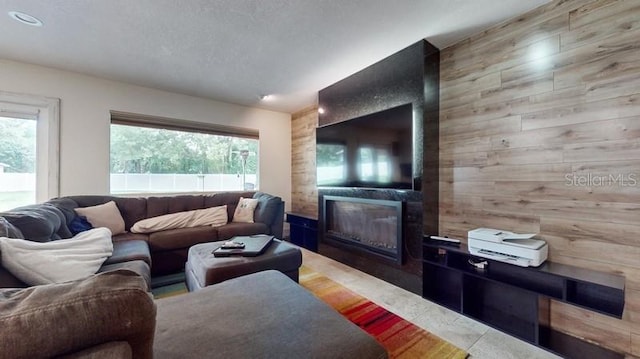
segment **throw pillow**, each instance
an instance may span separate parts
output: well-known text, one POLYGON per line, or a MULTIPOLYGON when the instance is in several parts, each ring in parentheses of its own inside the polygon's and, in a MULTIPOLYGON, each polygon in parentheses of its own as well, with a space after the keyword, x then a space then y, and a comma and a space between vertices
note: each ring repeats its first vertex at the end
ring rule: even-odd
POLYGON ((38 285, 64 282, 86 278, 96 273, 104 262, 113 252, 113 244, 111 238, 111 232, 106 228, 95 228, 79 234, 71 238, 42 243, 19 239, 0 237, 0 246, 2 265, 18 278, 29 285, 38 285))
POLYGON ((240 199, 234 213, 233 218, 233 222, 254 223, 254 212, 258 204, 258 199, 253 199, 240 197, 240 199))
POLYGON ((73 235, 77 235, 77 234, 88 230, 93 228, 93 226, 88 221, 85 217, 77 215, 76 215, 74 219, 70 221, 68 225, 69 229, 72 233, 73 235))
POLYGON ((78 215, 86 217, 90 224, 94 227, 105 227, 110 229, 113 236, 125 232, 125 225, 124 220, 115 202, 110 200, 109 202, 99 205, 90 207, 76 208, 75 210, 78 215))
POLYGON ((148 233, 171 229, 204 226, 211 226, 216 227, 228 223, 227 206, 223 206, 213 207, 202 209, 173 213, 149 218, 136 222, 131 228, 131 233, 148 233))

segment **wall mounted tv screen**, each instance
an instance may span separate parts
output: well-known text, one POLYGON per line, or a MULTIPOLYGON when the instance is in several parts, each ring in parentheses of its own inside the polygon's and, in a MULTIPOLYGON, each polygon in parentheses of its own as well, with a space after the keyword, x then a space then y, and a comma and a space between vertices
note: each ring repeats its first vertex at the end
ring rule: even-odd
POLYGON ((411 104, 407 104, 376 113, 334 124, 318 127, 316 131, 316 151, 317 183, 318 187, 349 187, 403 189, 412 189, 413 131, 413 117, 411 104))

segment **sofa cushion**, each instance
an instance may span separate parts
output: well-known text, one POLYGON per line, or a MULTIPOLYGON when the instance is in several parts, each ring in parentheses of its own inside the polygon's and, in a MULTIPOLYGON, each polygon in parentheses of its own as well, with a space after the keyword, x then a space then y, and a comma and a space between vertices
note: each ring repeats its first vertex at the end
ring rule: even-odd
POLYGON ((152 252, 165 251, 170 250, 187 248, 198 243, 208 242, 217 240, 217 228, 223 228, 224 226, 218 227, 203 226, 199 227, 174 229, 164 231, 156 232, 149 234, 149 239, 148 243, 152 252))
POLYGON ((203 196, 185 195, 179 195, 181 196, 151 197, 147 198, 147 216, 144 218, 150 218, 172 213, 188 211, 204 208, 204 200, 203 196))
POLYGON ((254 213, 256 208, 258 204, 258 200, 251 198, 246 198, 240 197, 238 204, 234 213, 232 221, 234 222, 249 223, 254 223, 254 213))
POLYGON ((256 193, 253 191, 245 191, 241 192, 226 192, 216 193, 212 195, 204 195, 204 206, 209 207, 227 205, 228 218, 233 218, 238 202, 241 197, 246 198, 250 198, 256 193))
POLYGON ((131 227, 131 231, 135 233, 151 233, 170 229, 185 228, 203 226, 212 226, 216 227, 226 224, 228 221, 226 204, 222 206, 173 213, 150 218, 137 222, 131 227))
POLYGON ((147 291, 151 289, 151 271, 149 265, 145 261, 139 260, 134 260, 132 261, 109 264, 105 264, 99 269, 98 273, 104 273, 122 270, 130 271, 137 274, 139 276, 144 279, 147 291))
POLYGON ((238 223, 232 222, 223 226, 217 227, 217 240, 226 240, 231 238, 235 236, 239 236, 259 234, 269 234, 269 228, 266 224, 262 223, 238 223))
POLYGON ((106 259, 112 254, 113 248, 110 231, 105 228, 97 228, 83 232, 72 238, 56 241, 41 243, 20 239, 0 238, 0 245, 3 266, 21 280, 30 285, 37 285, 63 282, 85 278, 96 273, 106 259))
POLYGON ((109 202, 99 205, 80 208, 76 208, 75 210, 78 215, 86 217, 93 227, 106 227, 115 235, 125 232, 125 225, 124 220, 115 202, 110 200, 109 202))
POLYGON ((116 242, 132 240, 139 240, 147 242, 149 237, 148 234, 142 234, 136 233, 127 232, 112 236, 112 240, 114 243, 116 242))
POLYGON ((138 240, 130 240, 126 241, 121 241, 113 242, 113 253, 102 265, 107 265, 111 264, 137 260, 142 260, 151 266, 151 257, 148 245, 147 245, 146 241, 138 240))
POLYGON ((21 288, 28 287, 28 285, 19 279, 8 270, 0 265, 0 288, 21 288))
POLYGON ((2 328, 2 340, 0 340, 0 356, 10 358, 32 358, 53 357, 80 351, 88 347, 108 342, 119 341, 127 341, 132 349, 132 356, 136 358, 151 358, 155 319, 155 303, 148 293, 143 279, 135 273, 128 271, 116 271, 93 276, 85 280, 55 285, 36 286, 20 290, 6 289, 0 292, 0 328, 2 328))

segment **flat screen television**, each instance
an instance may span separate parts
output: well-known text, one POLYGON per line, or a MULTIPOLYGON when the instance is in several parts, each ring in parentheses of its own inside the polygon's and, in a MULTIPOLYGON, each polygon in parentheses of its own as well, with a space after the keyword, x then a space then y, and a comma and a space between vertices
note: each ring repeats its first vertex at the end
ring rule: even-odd
POLYGON ((337 123, 318 127, 316 131, 316 155, 317 183, 318 187, 348 187, 369 188, 412 189, 413 159, 413 113, 411 104, 406 104, 379 112, 337 123))

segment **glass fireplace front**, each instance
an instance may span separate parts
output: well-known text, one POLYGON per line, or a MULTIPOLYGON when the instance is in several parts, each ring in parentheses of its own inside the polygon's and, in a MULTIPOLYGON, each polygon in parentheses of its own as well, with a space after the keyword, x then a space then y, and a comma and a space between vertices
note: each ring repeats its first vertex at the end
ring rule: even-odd
POLYGON ((338 242, 344 246, 348 246, 355 249, 367 251, 392 260, 400 264, 402 263, 402 202, 395 201, 334 196, 323 196, 323 239, 338 242))

